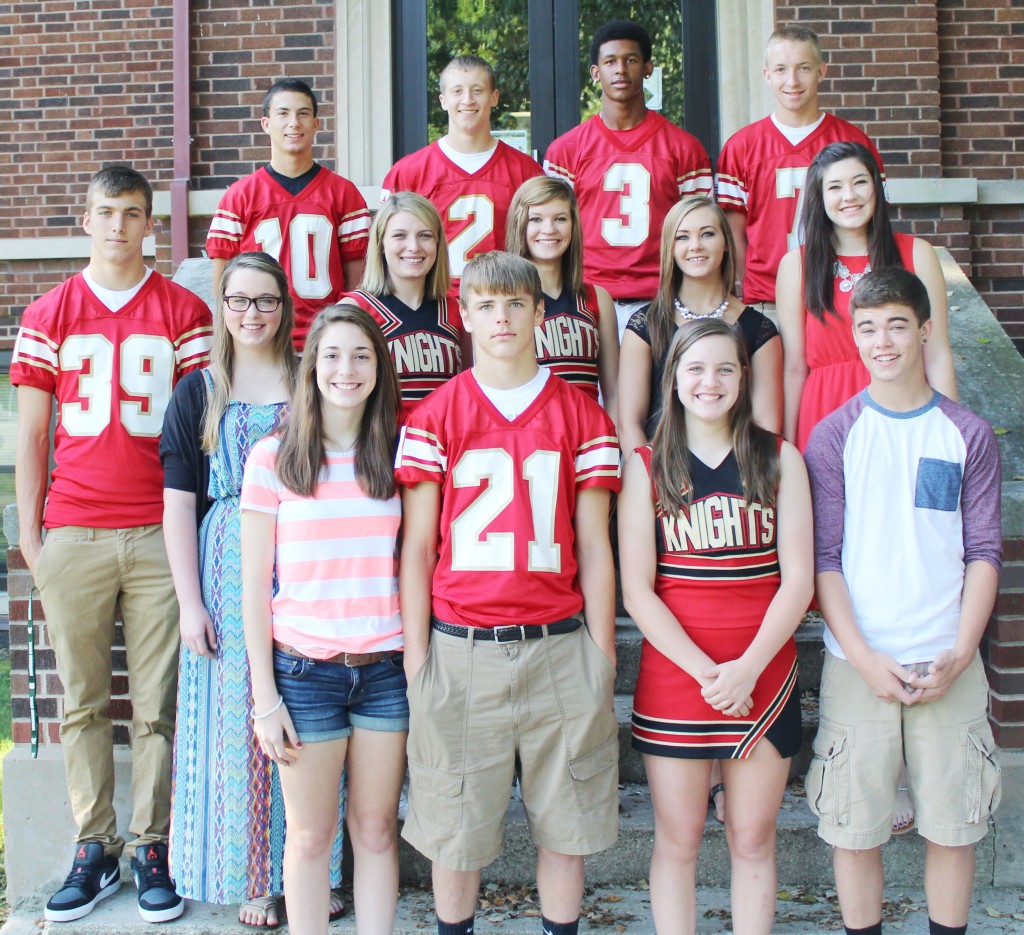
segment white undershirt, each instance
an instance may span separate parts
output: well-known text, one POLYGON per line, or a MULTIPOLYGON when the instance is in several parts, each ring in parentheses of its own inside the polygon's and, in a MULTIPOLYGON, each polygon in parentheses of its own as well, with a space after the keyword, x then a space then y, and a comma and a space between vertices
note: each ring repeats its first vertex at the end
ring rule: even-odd
POLYGON ((83 271, 83 277, 86 283, 99 300, 112 312, 117 312, 131 301, 139 292, 145 284, 152 273, 151 269, 146 266, 143 278, 134 286, 125 290, 112 290, 98 284, 91 275, 87 266, 83 271))
POLYGON ((791 145, 797 146, 813 133, 820 126, 826 115, 824 111, 813 124, 799 127, 791 127, 781 124, 774 113, 770 117, 778 130, 784 135, 791 145))
POLYGON ((471 153, 465 153, 454 150, 447 142, 445 136, 438 140, 439 147, 446 157, 454 163, 461 169, 469 174, 474 174, 484 167, 497 150, 497 140, 492 148, 483 152, 471 153))
POLYGON ((542 391, 551 373, 547 367, 539 366, 536 374, 526 383, 518 387, 507 389, 501 389, 490 387, 484 384, 473 374, 474 378, 487 398, 504 417, 510 421, 516 418, 532 404, 542 391))

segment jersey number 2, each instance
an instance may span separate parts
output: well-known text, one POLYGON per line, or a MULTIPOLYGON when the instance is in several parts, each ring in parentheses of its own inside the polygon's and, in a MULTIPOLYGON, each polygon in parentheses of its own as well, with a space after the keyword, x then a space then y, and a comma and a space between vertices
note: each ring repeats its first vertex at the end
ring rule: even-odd
POLYGON ((452 275, 457 278, 461 276, 471 252, 482 240, 493 232, 495 212, 493 203, 483 195, 463 195, 453 201, 447 212, 449 221, 459 221, 471 218, 471 222, 458 233, 449 243, 449 253, 452 275))
MULTIPOLYGON (((513 571, 515 567, 515 532, 486 532, 487 528, 512 501, 515 493, 515 461, 507 451, 497 448, 468 451, 461 457, 452 474, 455 488, 480 487, 486 480, 487 488, 451 523, 452 569, 460 571, 513 571)), ((522 462, 522 476, 528 483, 534 538, 528 542, 528 570, 532 572, 561 572, 561 547, 555 540, 555 511, 558 495, 560 452, 538 449, 522 462)))

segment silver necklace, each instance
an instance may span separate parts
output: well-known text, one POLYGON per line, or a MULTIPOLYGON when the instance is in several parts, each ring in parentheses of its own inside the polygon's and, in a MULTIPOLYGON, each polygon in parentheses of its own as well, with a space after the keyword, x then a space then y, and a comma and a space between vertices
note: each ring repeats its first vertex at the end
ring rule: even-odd
POLYGON ((869 261, 862 273, 851 273, 850 269, 839 259, 837 258, 834 265, 834 277, 840 280, 839 285, 840 292, 847 293, 852 291, 856 285, 872 268, 869 261))
POLYGON ((676 312, 685 320, 695 320, 718 319, 722 318, 729 304, 730 296, 728 290, 724 294, 722 302, 717 307, 706 313, 702 314, 693 312, 680 300, 678 296, 673 300, 673 305, 676 312))

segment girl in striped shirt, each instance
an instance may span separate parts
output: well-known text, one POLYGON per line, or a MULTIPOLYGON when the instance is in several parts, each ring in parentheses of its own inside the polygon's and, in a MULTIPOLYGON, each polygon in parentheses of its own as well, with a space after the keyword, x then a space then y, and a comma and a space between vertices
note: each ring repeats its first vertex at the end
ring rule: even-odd
POLYGON ((283 871, 290 930, 301 935, 327 932, 330 852, 339 803, 337 792, 343 767, 348 771, 348 822, 355 861, 354 896, 359 932, 382 933, 392 931, 398 888, 397 806, 404 770, 408 718, 397 585, 396 542, 402 513, 392 474, 399 396, 397 377, 381 332, 366 311, 345 303, 321 311, 310 330, 300 367, 291 415, 281 432, 256 444, 246 465, 241 496, 244 630, 252 677, 254 731, 264 752, 279 765, 287 825, 283 871))

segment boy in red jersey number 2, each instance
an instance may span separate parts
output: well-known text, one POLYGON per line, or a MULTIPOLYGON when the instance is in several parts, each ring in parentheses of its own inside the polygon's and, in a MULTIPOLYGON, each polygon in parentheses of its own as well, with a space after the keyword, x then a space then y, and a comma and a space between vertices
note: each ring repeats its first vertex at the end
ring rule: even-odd
POLYGON ((608 533, 610 497, 620 487, 617 439, 610 420, 595 402, 535 361, 534 328, 544 319, 539 276, 530 261, 496 251, 471 260, 462 275, 460 311, 473 343, 474 366, 435 391, 411 414, 402 432, 396 463, 405 520, 399 572, 410 708, 410 805, 403 836, 431 861, 438 935, 471 934, 481 869, 499 856, 509 790, 517 772, 537 854, 537 878, 545 934, 576 935, 583 891, 583 856, 610 847, 617 838, 617 728, 612 703, 615 672, 614 571, 608 533))

